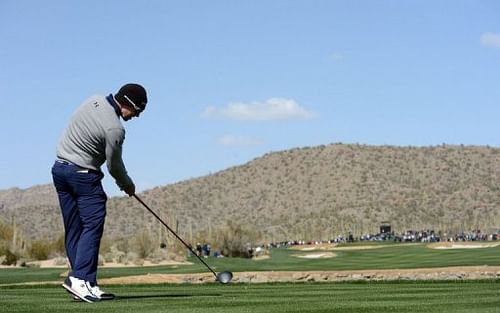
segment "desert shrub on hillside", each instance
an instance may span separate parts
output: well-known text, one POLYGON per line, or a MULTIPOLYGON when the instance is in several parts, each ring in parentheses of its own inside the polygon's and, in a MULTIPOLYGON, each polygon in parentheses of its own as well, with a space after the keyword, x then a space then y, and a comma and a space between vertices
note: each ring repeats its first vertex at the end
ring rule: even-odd
POLYGON ((257 233, 252 229, 243 227, 242 225, 229 223, 226 229, 222 230, 221 233, 218 237, 221 238, 221 243, 217 244, 221 247, 221 253, 226 256, 231 257, 240 257, 251 258, 252 256, 249 250, 249 248, 253 246, 259 238, 257 233))
POLYGON ((61 255, 64 254, 65 254, 65 241, 64 234, 61 234, 58 238, 53 241, 51 245, 52 245, 52 249, 51 250, 56 253, 61 255))
POLYGON ((53 242, 51 242, 47 240, 36 240, 32 242, 28 252, 30 257, 36 260, 47 260, 50 254, 53 250, 54 246, 53 242))
POLYGON ((104 255, 110 252, 113 245, 113 241, 108 238, 104 237, 106 238, 102 238, 100 246, 99 253, 104 255))
POLYGON ((8 241, 12 240, 13 234, 13 230, 12 226, 4 223, 0 221, 0 240, 3 240, 8 241))
POLYGON ((12 243, 14 234, 14 230, 12 226, 7 224, 0 221, 0 264, 5 265, 15 265, 20 257, 19 253, 16 253, 15 248, 12 243))
POLYGON ((155 243, 151 237, 148 231, 143 231, 132 238, 132 246, 135 253, 137 253, 140 258, 144 259, 149 257, 154 251, 156 247, 155 243))
POLYGON ((8 249, 0 246, 0 264, 3 265, 14 265, 16 264, 18 260, 18 256, 12 252, 8 249))

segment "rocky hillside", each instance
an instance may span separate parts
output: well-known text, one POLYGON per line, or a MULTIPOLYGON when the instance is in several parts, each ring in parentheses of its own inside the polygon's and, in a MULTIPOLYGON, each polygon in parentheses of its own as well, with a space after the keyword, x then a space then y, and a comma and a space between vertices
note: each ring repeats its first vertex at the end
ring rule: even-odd
POLYGON ((26 189, 13 188, 6 190, 0 190, 0 210, 5 209, 16 209, 21 207, 41 205, 46 206, 52 206, 57 204, 57 200, 52 185, 39 185, 26 189))
MULTIPOLYGON (((356 234, 376 232, 381 221, 389 221, 397 232, 409 229, 431 229, 447 231, 500 228, 500 148, 465 146, 406 147, 333 144, 315 147, 300 148, 267 154, 243 165, 227 169, 214 174, 148 190, 139 195, 186 239, 202 236, 215 236, 217 231, 229 223, 250 226, 263 240, 306 239, 326 239, 351 231, 356 234)), ((16 222, 29 237, 47 236, 52 237, 63 232, 53 187, 46 185, 23 190, 15 189, 0 192, 0 218, 10 223, 14 215, 16 222)), ((109 200, 106 235, 112 237, 127 236, 146 230, 154 235, 161 235, 166 232, 161 225, 133 199, 121 197, 109 200)))

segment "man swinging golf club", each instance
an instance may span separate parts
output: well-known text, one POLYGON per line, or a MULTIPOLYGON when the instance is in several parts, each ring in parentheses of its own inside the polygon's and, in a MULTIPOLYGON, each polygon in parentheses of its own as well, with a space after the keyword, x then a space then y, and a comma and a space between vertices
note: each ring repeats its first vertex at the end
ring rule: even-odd
POLYGON ((126 121, 139 116, 146 106, 147 100, 146 90, 140 84, 125 84, 115 95, 101 96, 94 96, 86 100, 73 115, 57 146, 57 158, 52 168, 53 181, 57 192, 63 218, 65 233, 65 247, 71 270, 62 286, 77 298, 89 303, 113 299, 114 295, 104 291, 97 285, 97 270, 99 249, 105 222, 107 197, 100 182, 104 176, 100 169, 102 164, 106 162, 109 173, 113 176, 121 190, 131 196, 135 195, 135 185, 128 175, 122 159, 122 146, 125 136, 125 130, 119 117, 126 121))

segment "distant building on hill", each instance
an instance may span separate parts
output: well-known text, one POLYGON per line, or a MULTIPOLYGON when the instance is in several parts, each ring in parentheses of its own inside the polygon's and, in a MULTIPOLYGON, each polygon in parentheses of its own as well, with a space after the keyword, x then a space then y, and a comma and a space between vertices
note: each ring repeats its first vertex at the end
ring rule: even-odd
POLYGON ((380 234, 390 234, 391 232, 391 226, 389 222, 387 221, 383 221, 380 226, 380 234))

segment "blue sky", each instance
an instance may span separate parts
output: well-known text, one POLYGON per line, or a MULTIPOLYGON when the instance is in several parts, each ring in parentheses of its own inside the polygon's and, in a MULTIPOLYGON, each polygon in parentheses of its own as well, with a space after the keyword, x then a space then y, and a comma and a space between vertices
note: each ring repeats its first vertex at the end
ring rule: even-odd
MULTIPOLYGON (((444 1, 336 1, 332 0, 174 1, 41 1, 3 0, 0 4, 0 104, 1 159, 0 190, 16 186, 23 188, 51 182, 50 169, 54 159, 56 143, 72 113, 83 100, 92 95, 114 93, 125 82, 139 82, 148 89, 149 101, 147 111, 139 118, 126 123, 127 135, 124 147, 124 161, 139 190, 201 176, 247 162, 268 152, 337 142, 376 145, 421 146, 455 144, 500 146, 500 1, 462 0, 444 1)), ((121 194, 106 171, 105 188, 110 195, 121 194)))

